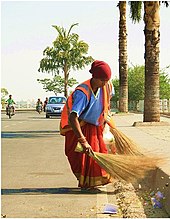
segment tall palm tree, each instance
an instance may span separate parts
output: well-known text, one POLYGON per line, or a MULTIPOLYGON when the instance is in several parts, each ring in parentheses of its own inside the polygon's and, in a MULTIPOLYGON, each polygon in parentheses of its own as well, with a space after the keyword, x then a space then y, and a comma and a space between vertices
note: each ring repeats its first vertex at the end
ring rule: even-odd
POLYGON ((160 2, 158 1, 148 1, 144 2, 144 17, 145 27, 144 31, 145 37, 145 87, 144 108, 144 122, 159 122, 160 120, 160 107, 159 86, 159 55, 160 51, 159 49, 160 37, 160 33, 159 29, 160 25, 160 18, 159 14, 160 6, 160 2))
MULTIPOLYGON (((159 29, 160 25, 160 17, 159 13, 160 9, 160 2, 158 1, 144 1, 144 21, 145 29, 144 27, 145 43, 145 87, 144 108, 144 112, 143 121, 146 122, 159 122, 160 120, 160 109, 159 86, 159 53, 160 33, 159 29)), ((137 1, 133 1, 135 2, 129 2, 130 4, 132 22, 133 21, 135 22, 140 20, 141 18, 141 13, 140 15, 141 7, 141 2, 137 1)), ((168 2, 164 2, 167 6, 168 6, 168 2)))
POLYGON ((119 1, 118 5, 120 14, 119 27, 119 111, 122 112, 128 112, 128 78, 127 59, 127 39, 126 20, 126 1, 119 1))

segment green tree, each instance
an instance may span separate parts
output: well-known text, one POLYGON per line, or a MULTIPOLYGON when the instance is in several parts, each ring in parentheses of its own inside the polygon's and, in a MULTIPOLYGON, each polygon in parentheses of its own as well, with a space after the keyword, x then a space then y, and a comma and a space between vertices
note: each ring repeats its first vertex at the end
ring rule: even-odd
POLYGON ((88 44, 81 40, 79 40, 79 35, 75 33, 71 33, 71 31, 73 27, 78 25, 78 23, 76 23, 72 25, 71 26, 68 31, 62 27, 54 25, 52 26, 57 30, 58 34, 58 35, 54 42, 52 47, 48 47, 43 51, 43 55, 44 57, 40 62, 40 64, 39 71, 44 72, 51 73, 55 75, 59 75, 59 73, 64 73, 64 94, 67 98, 68 96, 68 84, 69 76, 71 69, 75 70, 79 70, 84 68, 85 66, 89 64, 94 60, 91 56, 87 56, 89 46, 88 45, 88 44))
MULTIPOLYGON (((63 78, 59 75, 55 75, 53 79, 47 79, 49 78, 41 79, 37 79, 37 81, 43 85, 43 90, 44 88, 46 92, 51 91, 55 93, 56 96, 59 93, 63 93, 64 91, 64 82, 65 82, 63 78)), ((74 78, 70 78, 68 81, 68 89, 70 86, 70 89, 73 85, 78 84, 78 80, 77 82, 74 78)))
MULTIPOLYGON (((129 81, 128 79, 129 94, 129 100, 136 101, 143 100, 144 98, 144 93, 145 71, 145 67, 143 66, 135 65, 137 66, 129 67, 128 72, 129 81)), ((159 88, 160 94, 159 93, 160 99, 170 99, 170 78, 166 70, 168 67, 165 68, 160 70, 159 74, 160 90, 159 88)))
POLYGON ((166 73, 166 69, 170 67, 169 65, 169 67, 165 67, 167 68, 161 70, 160 73, 160 99, 170 99, 170 78, 167 72, 166 73))
POLYGON ((113 80, 112 78, 112 82, 115 92, 114 96, 112 97, 112 101, 117 102, 119 99, 119 80, 116 76, 113 80))
POLYGON ((135 65, 137 66, 129 67, 128 72, 128 88, 129 94, 128 92, 129 100, 130 101, 136 101, 143 100, 144 98, 144 68, 145 70, 144 66, 143 66, 135 65))
POLYGON ((5 88, 1 88, 1 100, 2 108, 4 108, 7 97, 5 97, 9 94, 7 89, 5 88))
MULTIPOLYGON (((132 67, 128 67, 128 96, 129 98, 128 102, 132 101, 136 101, 137 102, 144 99, 144 95, 145 71, 145 67, 143 66, 137 65, 133 66, 132 64, 132 67)), ((166 70, 168 67, 165 68, 160 70, 159 78, 160 84, 160 99, 170 99, 170 78, 166 70)), ((116 78, 112 80, 113 85, 115 89, 115 95, 112 99, 115 103, 119 98, 119 81, 116 76, 116 78)))

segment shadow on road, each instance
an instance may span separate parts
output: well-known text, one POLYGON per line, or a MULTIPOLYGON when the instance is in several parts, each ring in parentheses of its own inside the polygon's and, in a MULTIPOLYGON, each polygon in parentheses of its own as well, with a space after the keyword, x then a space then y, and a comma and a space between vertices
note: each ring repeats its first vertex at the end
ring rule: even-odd
MULTIPOLYGON (((83 195, 87 194, 87 195, 91 194, 94 195, 92 193, 81 191, 81 189, 79 188, 72 188, 62 187, 60 188, 29 188, 13 189, 1 189, 1 195, 12 195, 16 194, 21 195, 38 195, 43 194, 41 195, 48 194, 85 194, 83 195)), ((102 192, 98 194, 106 194, 104 193, 110 194, 114 194, 114 192, 108 192, 102 191, 102 192)))
POLYGON ((14 118, 13 116, 10 120, 8 117, 4 117, 2 118, 1 116, 1 121, 16 121, 14 122, 20 121, 24 122, 25 121, 32 120, 36 121, 37 120, 42 120, 46 121, 51 120, 60 120, 61 118, 61 116, 56 116, 48 118, 47 119, 44 115, 43 117, 41 116, 34 116, 22 117, 18 118, 16 114, 14 118))
POLYGON ((36 120, 37 118, 37 120, 41 119, 45 120, 56 119, 61 119, 61 116, 53 116, 49 118, 44 117, 40 116, 36 116, 32 117, 33 116, 29 117, 28 118, 36 120))
POLYGON ((54 136, 54 134, 56 134, 60 132, 56 130, 45 130, 39 131, 39 130, 37 131, 18 131, 10 132, 12 131, 8 132, 1 132, 1 138, 30 138, 45 137, 54 136))

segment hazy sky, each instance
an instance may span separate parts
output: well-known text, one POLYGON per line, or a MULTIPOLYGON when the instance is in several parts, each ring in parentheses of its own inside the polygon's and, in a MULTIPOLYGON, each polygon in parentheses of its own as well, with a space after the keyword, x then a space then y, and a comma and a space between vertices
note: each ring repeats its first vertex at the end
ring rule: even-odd
MULTIPOLYGON (((40 98, 44 100, 46 96, 49 96, 54 93, 47 93, 43 90, 42 85, 37 82, 38 78, 43 78, 52 77, 48 73, 38 73, 39 63, 42 58, 43 51, 47 46, 51 46, 57 36, 57 32, 51 25, 62 26, 67 29, 74 23, 80 23, 73 28, 72 32, 79 34, 80 39, 86 42, 89 46, 89 55, 96 59, 105 61, 110 65, 113 74, 112 79, 116 74, 118 77, 118 41, 119 19, 119 11, 116 6, 119 1, 1 1, 1 87, 5 87, 13 96, 14 100, 23 100, 40 98)), ((129 6, 127 6, 128 11, 127 16, 128 44, 128 56, 129 64, 140 65, 144 65, 144 36, 143 32, 144 26, 143 20, 138 24, 133 24, 129 17, 129 6)), ((170 9, 161 4, 160 14, 161 20, 160 33, 161 31, 160 54, 160 69, 170 65, 170 21, 169 17, 170 9)), ((84 70, 71 73, 71 76, 81 82, 91 77, 89 72, 90 66, 87 66, 84 70)))

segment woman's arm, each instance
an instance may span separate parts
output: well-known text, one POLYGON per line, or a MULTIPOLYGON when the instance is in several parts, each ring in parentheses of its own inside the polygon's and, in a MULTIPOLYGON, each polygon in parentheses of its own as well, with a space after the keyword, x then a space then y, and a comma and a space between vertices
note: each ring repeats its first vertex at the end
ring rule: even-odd
POLYGON ((69 121, 72 128, 74 132, 78 138, 83 138, 84 137, 85 138, 82 132, 79 121, 78 122, 78 118, 77 113, 73 112, 71 112, 69 117, 69 121))
POLYGON ((82 132, 80 124, 78 120, 78 118, 77 113, 73 112, 71 112, 69 117, 69 121, 72 128, 75 134, 78 138, 78 140, 81 144, 83 146, 84 152, 88 154, 92 150, 90 145, 88 143, 85 137, 82 132))

